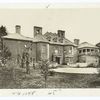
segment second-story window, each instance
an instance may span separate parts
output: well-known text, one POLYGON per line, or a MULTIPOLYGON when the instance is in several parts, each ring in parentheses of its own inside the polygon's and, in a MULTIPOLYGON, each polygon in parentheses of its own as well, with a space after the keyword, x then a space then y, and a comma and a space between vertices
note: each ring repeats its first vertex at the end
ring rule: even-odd
POLYGON ((83 53, 87 52, 86 51, 86 49, 83 49, 83 53))
POLYGON ((90 49, 87 49, 87 52, 90 52, 90 49))
POLYGON ((48 39, 46 40, 51 41, 51 37, 50 36, 46 38, 48 39))
POLYGON ((42 53, 46 53, 46 46, 44 44, 41 49, 43 49, 41 51, 42 53))
POLYGON ((69 47, 69 54, 72 54, 72 47, 69 47))
POLYGON ((82 50, 79 50, 80 55, 82 52, 82 50))
POLYGON ((91 52, 94 52, 94 49, 91 49, 91 52))
POLYGON ((54 37, 53 40, 55 42, 57 42, 57 37, 54 37))

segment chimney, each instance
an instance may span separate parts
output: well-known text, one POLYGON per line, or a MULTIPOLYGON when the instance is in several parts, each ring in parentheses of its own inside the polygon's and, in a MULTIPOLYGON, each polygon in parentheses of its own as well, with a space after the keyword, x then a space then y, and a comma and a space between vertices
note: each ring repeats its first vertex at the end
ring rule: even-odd
POLYGON ((79 45, 79 41, 81 40, 77 39, 74 39, 74 44, 79 45))
POLYGON ((34 37, 37 35, 42 35, 42 27, 40 27, 34 26, 34 37))
POLYGON ((20 25, 16 25, 15 28, 16 33, 20 34, 21 32, 21 26, 20 25))
POLYGON ((61 30, 58 30, 58 37, 65 38, 65 31, 61 30))

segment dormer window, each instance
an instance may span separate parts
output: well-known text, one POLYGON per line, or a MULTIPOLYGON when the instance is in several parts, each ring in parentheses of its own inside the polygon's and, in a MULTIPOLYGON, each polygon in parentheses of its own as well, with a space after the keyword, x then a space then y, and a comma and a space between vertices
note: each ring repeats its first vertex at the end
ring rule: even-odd
POLYGON ((48 41, 51 41, 51 37, 50 36, 46 38, 48 41))
POLYGON ((56 42, 57 42, 57 37, 53 38, 53 41, 56 42))
POLYGON ((63 43, 63 39, 59 39, 59 42, 62 43, 63 43))

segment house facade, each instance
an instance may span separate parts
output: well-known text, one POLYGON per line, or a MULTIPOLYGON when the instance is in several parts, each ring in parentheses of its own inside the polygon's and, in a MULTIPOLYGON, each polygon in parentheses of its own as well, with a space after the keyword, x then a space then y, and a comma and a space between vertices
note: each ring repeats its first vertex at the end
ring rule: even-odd
POLYGON ((57 33, 48 32, 44 34, 45 38, 49 41, 49 57, 50 61, 53 61, 58 63, 59 64, 75 63, 76 63, 77 58, 76 54, 77 56, 77 45, 69 40, 65 38, 65 31, 61 30, 58 30, 57 33))
POLYGON ((90 64, 93 63, 96 67, 99 63, 99 60, 100 48, 87 42, 86 42, 79 44, 79 39, 74 39, 74 42, 72 42, 65 37, 65 31, 63 30, 58 30, 57 33, 47 32, 44 35, 42 32, 42 27, 40 27, 34 26, 33 33, 34 33, 34 37, 32 38, 26 37, 21 34, 21 26, 17 25, 15 27, 15 33, 8 33, 8 35, 2 37, 3 46, 9 47, 8 48, 12 55, 12 58, 17 62, 21 60, 23 56, 23 53, 27 52, 28 53, 30 57, 30 61, 33 61, 33 58, 35 62, 41 61, 39 60, 43 59, 48 59, 51 63, 54 62, 60 64, 73 64, 78 62, 81 63, 86 63, 90 64))
POLYGON ((50 62, 55 62, 59 64, 76 63, 77 59, 77 46, 76 42, 77 44, 76 40, 75 43, 65 38, 65 31, 61 30, 58 30, 57 33, 47 32, 44 34, 42 32, 42 27, 40 27, 34 26, 34 37, 32 38, 26 37, 21 34, 21 26, 17 25, 15 27, 15 33, 8 33, 8 35, 2 37, 3 45, 6 45, 10 51, 12 55, 12 56, 15 60, 19 57, 21 60, 23 52, 28 52, 30 56, 31 60, 33 59, 37 62, 41 60, 42 59, 49 59, 50 62))

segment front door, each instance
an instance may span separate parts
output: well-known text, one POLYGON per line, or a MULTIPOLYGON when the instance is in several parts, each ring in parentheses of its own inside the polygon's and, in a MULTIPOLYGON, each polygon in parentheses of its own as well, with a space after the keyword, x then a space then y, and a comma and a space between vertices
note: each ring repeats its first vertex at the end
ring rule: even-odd
POLYGON ((60 63, 60 57, 56 57, 56 61, 59 65, 60 63))

